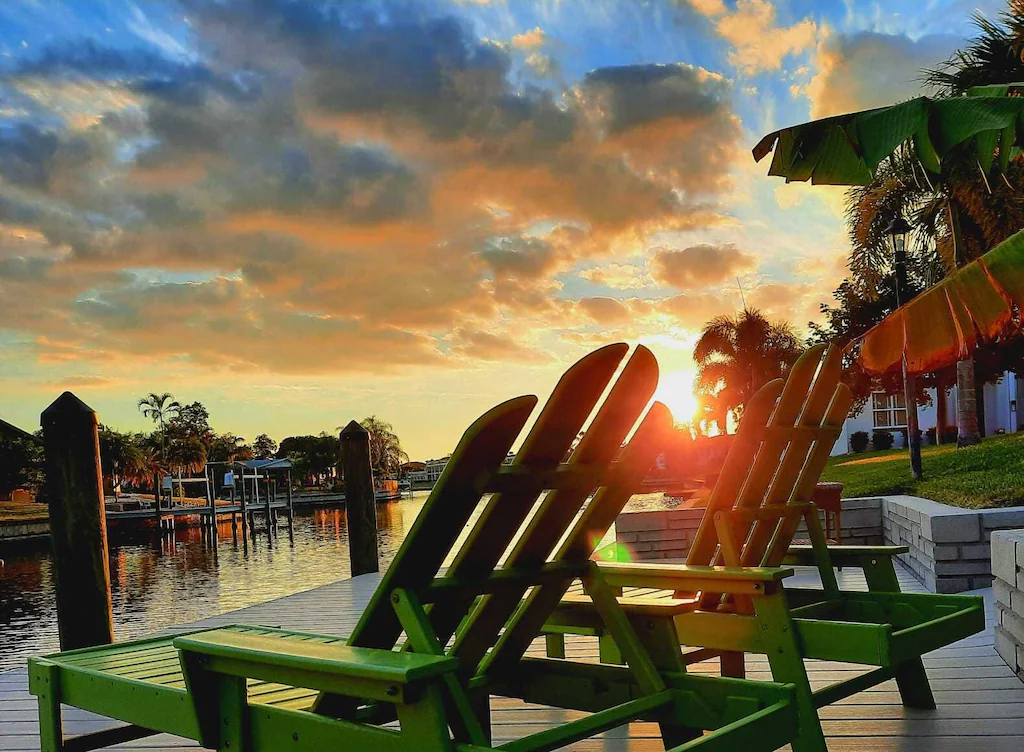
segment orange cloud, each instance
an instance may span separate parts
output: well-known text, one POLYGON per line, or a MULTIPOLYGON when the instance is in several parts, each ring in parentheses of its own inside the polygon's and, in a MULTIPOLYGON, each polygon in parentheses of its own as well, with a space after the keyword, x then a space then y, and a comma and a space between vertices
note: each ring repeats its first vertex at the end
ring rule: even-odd
POLYGON ((818 26, 814 20, 805 18, 787 27, 778 25, 776 8, 770 0, 737 0, 735 10, 730 11, 721 0, 690 0, 692 6, 698 11, 713 19, 716 31, 734 47, 729 54, 729 62, 746 75, 753 75, 763 70, 780 70, 784 57, 806 51, 813 47, 818 34, 818 26))
POLYGON ((543 29, 538 26, 528 31, 523 32, 512 37, 511 44, 514 48, 526 50, 535 50, 541 47, 546 43, 547 39, 546 35, 543 29))
POLYGON ((659 282, 682 289, 696 289, 727 280, 737 275, 756 268, 756 260, 752 255, 742 252, 732 244, 716 245, 702 244, 679 250, 660 249, 651 260, 652 276, 659 282))

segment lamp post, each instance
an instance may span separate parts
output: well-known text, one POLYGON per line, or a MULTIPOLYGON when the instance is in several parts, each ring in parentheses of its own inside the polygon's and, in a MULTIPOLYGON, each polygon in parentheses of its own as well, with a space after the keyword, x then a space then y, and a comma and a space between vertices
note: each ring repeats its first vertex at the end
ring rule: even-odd
MULTIPOLYGON (((907 442, 909 449, 912 474, 915 479, 921 480, 923 476, 921 457, 921 444, 914 377, 908 373, 906 353, 904 348, 902 362, 907 430, 907 442)), ((897 307, 901 306, 907 296, 906 242, 907 236, 912 229, 910 224, 901 216, 893 220, 884 232, 890 239, 893 251, 896 282, 896 297, 897 307)))

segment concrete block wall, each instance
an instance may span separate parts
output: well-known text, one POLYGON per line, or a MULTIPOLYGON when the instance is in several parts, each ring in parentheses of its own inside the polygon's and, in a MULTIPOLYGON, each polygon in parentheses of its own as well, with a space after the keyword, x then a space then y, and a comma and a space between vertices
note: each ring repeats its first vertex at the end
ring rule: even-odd
MULTIPOLYGON (((908 546, 911 550, 898 558, 933 592, 954 593, 993 585, 991 539, 994 531, 1024 528, 1024 507, 980 510, 958 508, 911 496, 868 497, 843 499, 843 542, 850 545, 890 544, 908 546)), ((681 559, 685 557, 703 515, 703 509, 674 509, 621 514, 616 523, 616 540, 632 559, 681 559)))
POLYGON ((993 531, 991 539, 992 571, 995 577, 993 583, 997 620, 995 628, 995 645, 998 653, 1017 675, 1024 681, 1024 530, 993 531))
POLYGON ((991 586, 993 581, 991 543, 993 531, 1024 527, 1024 507, 977 510, 953 507, 913 496, 883 496, 883 528, 886 542, 895 545, 907 545, 912 550, 899 558, 932 592, 953 593, 991 586))
POLYGON ((693 541, 704 514, 704 508, 628 512, 620 515, 615 524, 616 542, 622 558, 633 560, 679 559, 685 558, 693 541))
MULTIPOLYGON (((678 509, 631 512, 620 515, 615 524, 616 540, 620 550, 633 560, 682 559, 686 557, 704 515, 704 508, 678 509)), ((843 542, 852 545, 880 544, 882 540, 881 509, 882 499, 843 499, 842 532, 843 542)), ((806 538, 806 527, 802 522, 797 534, 797 539, 806 538)))

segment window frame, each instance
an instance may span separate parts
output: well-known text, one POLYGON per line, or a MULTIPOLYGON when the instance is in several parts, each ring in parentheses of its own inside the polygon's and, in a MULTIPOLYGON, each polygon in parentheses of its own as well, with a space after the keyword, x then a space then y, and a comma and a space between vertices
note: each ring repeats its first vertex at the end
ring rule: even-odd
POLYGON ((891 394, 884 392, 872 392, 870 401, 872 417, 872 424, 873 430, 896 430, 907 429, 907 415, 905 395, 901 393, 891 394), (898 414, 902 414, 903 423, 896 422, 898 414), (880 416, 884 416, 885 424, 878 423, 880 416), (885 401, 882 407, 877 406, 880 401, 885 401))

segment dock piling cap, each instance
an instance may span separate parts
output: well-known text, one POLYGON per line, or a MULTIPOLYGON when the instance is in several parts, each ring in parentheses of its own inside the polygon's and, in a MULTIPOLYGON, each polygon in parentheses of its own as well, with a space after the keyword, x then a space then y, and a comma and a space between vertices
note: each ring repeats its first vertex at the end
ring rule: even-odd
POLYGON ((359 440, 368 435, 368 431, 360 424, 357 421, 353 420, 341 431, 340 438, 342 441, 349 440, 359 440))
POLYGON ((49 406, 42 413, 43 417, 55 414, 84 413, 94 413, 95 411, 70 391, 65 391, 49 406))

